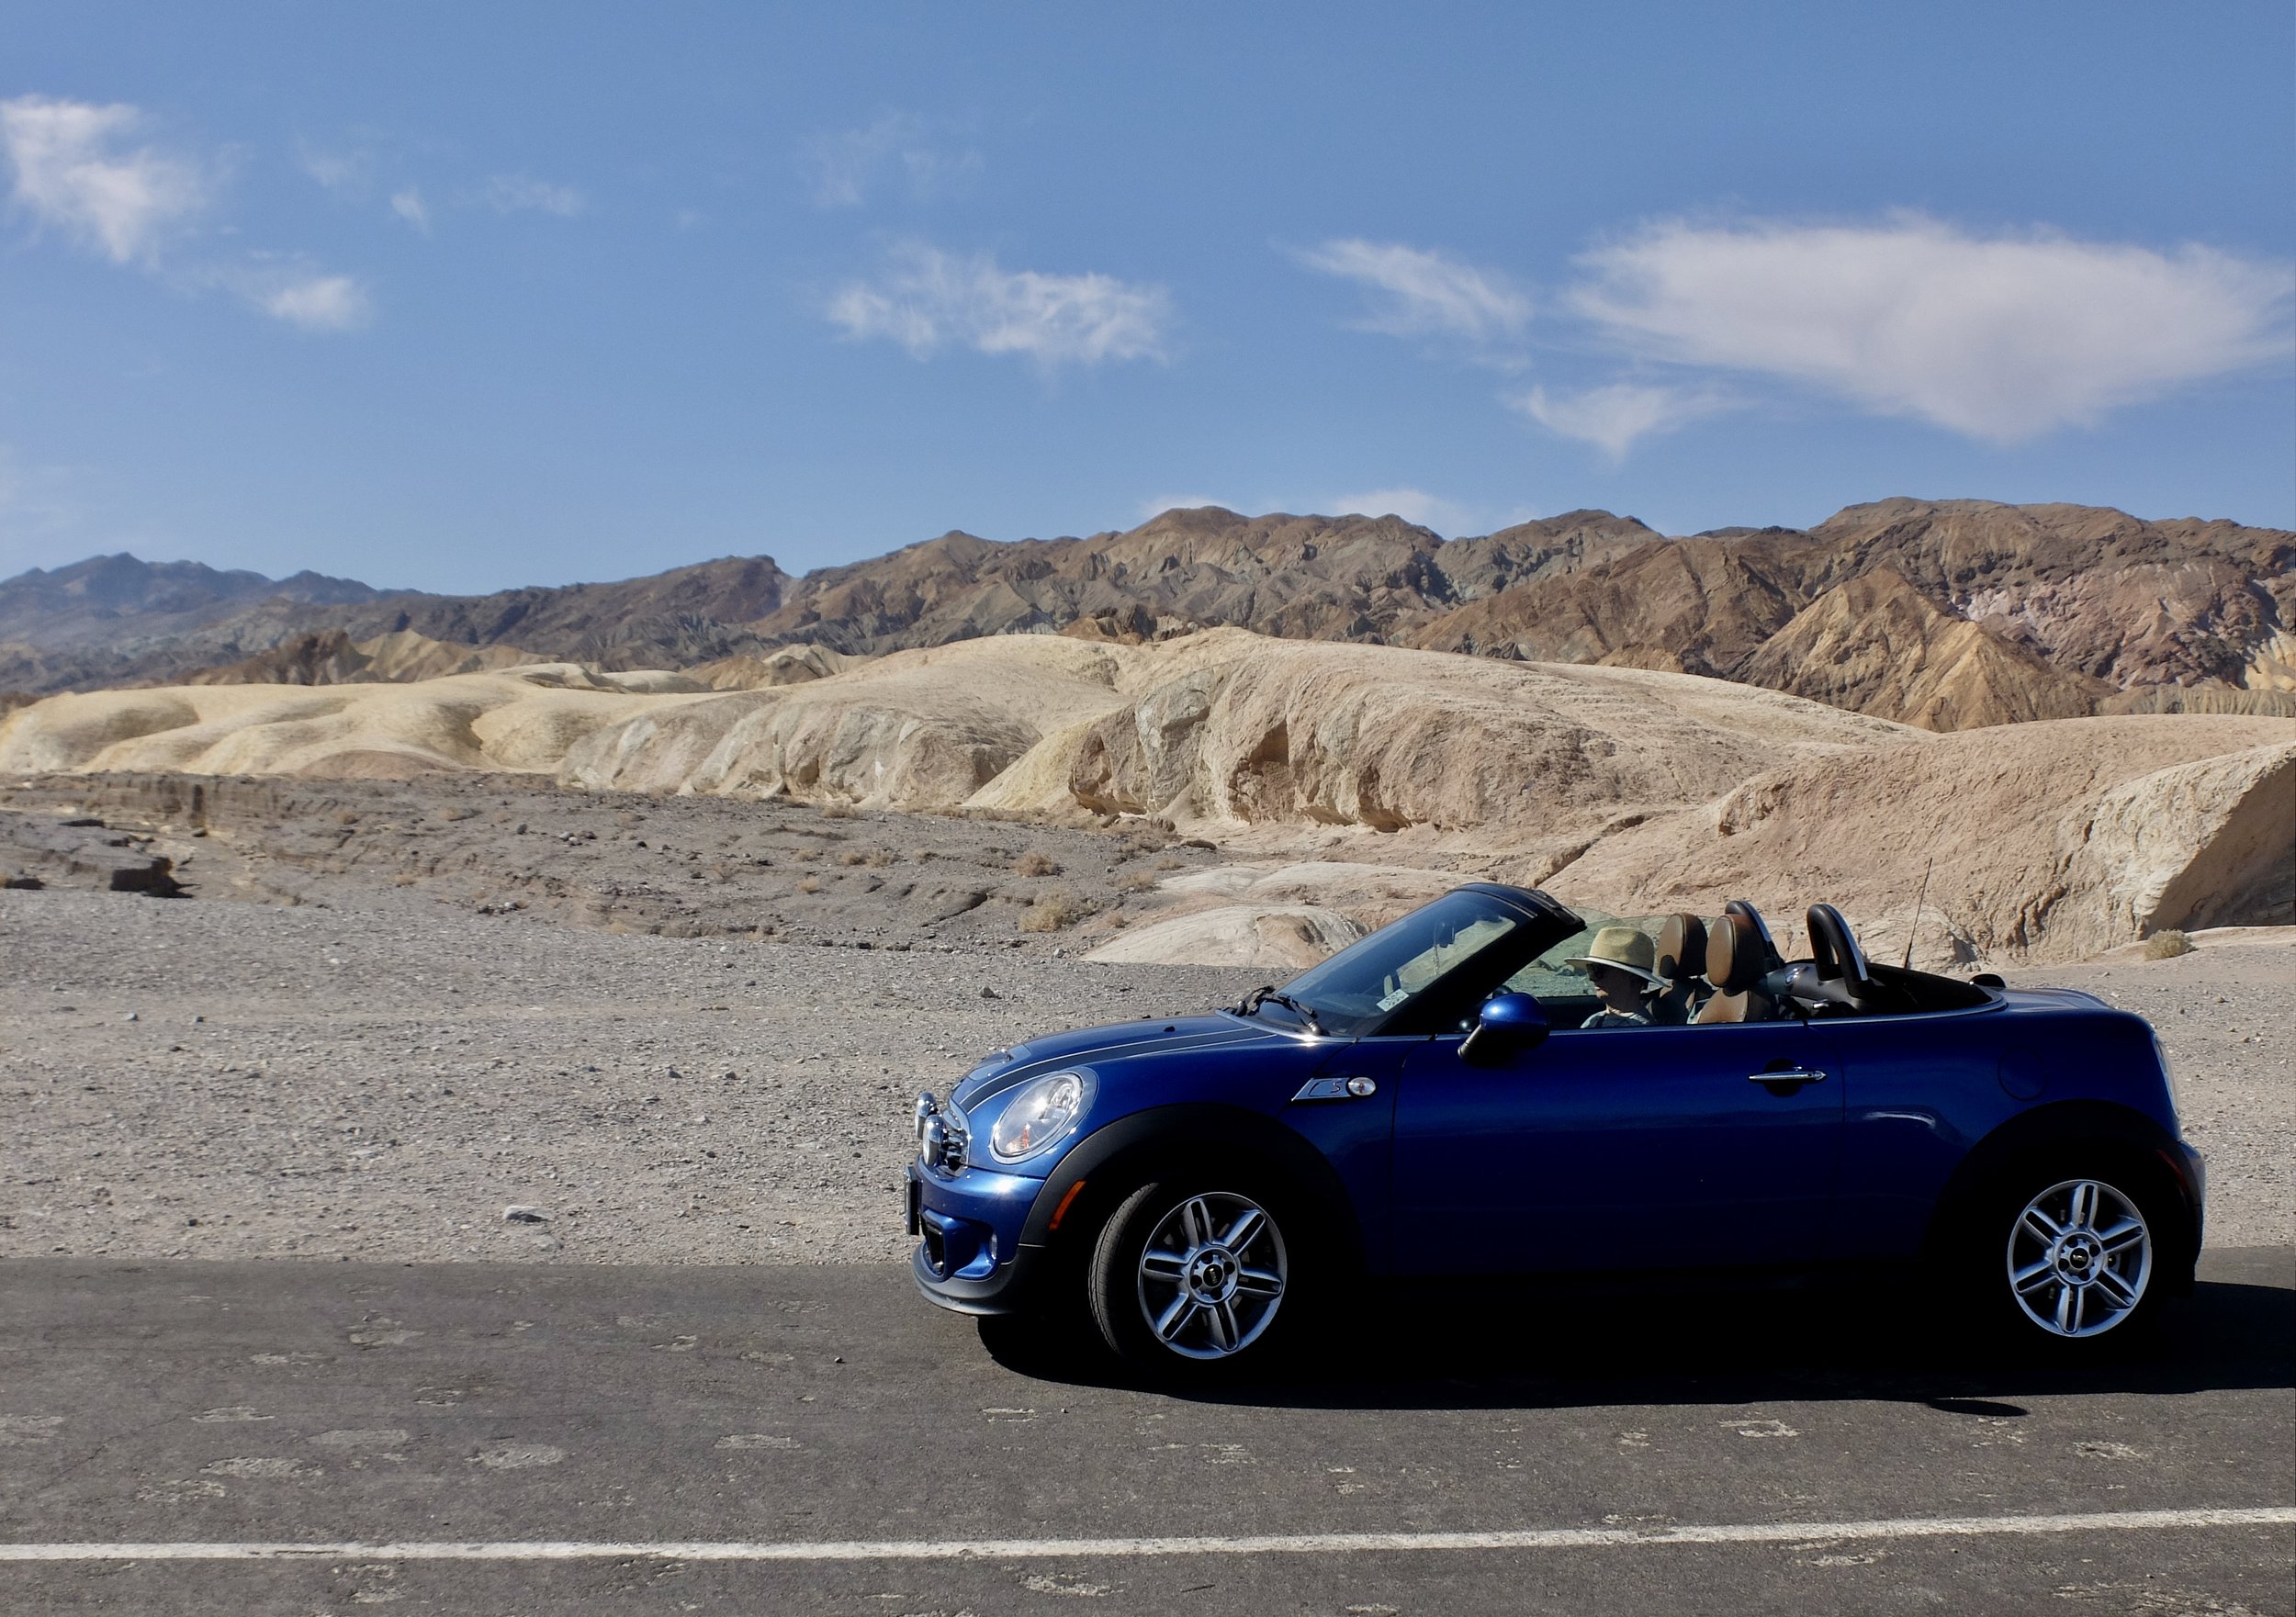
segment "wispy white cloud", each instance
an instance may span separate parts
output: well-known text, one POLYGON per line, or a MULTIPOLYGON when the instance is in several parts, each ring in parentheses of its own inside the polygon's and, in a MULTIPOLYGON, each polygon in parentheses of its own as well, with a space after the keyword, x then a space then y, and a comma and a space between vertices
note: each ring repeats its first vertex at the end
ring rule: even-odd
POLYGON ((1642 438, 1665 432, 1729 408, 1729 399, 1717 389, 1619 382, 1581 390, 1555 392, 1537 385, 1506 401, 1556 434, 1588 443, 1603 450, 1615 462, 1623 461, 1633 444, 1642 438))
MULTIPOLYGON (((1624 348, 1646 359, 1772 376, 1832 392, 1874 412, 1916 417, 1982 441, 2013 443, 2288 354, 2291 269, 2193 245, 2165 252, 2037 230, 1983 236, 1919 215, 1863 225, 1656 223, 1585 258, 1589 277, 1569 294, 1568 306, 1624 348)), ((1631 443, 1638 413, 1666 414, 1663 404, 1637 405, 1633 389, 1598 389, 1583 406, 1549 399, 1547 408, 1594 443, 1631 443)))
POLYGON ((1190 510, 1211 507, 1240 511, 1242 507, 1233 501, 1202 494, 1186 493, 1165 493, 1153 496, 1140 502, 1139 514, 1144 519, 1150 519, 1173 510, 1190 510))
POLYGON ((959 256, 914 242, 895 250, 888 271, 872 280, 851 282, 835 292, 827 309, 827 318, 853 339, 891 339, 922 360, 949 346, 967 347, 986 354, 1021 354, 1044 366, 1164 357, 1174 312, 1165 288, 1097 274, 1063 275, 1003 270, 990 255, 959 256))
POLYGON ((1486 344, 1519 337, 1533 316, 1532 300, 1501 273, 1479 268, 1434 251, 1358 239, 1334 240, 1298 255, 1305 265, 1321 273, 1356 282, 1370 292, 1371 309, 1359 323, 1363 329, 1406 337, 1447 336, 1486 344))
POLYGON ((394 193, 390 198, 390 208, 395 216, 422 234, 430 235, 431 220, 428 207, 419 188, 411 185, 394 193))
MULTIPOLYGON (((151 145, 128 145, 145 122, 138 107, 27 95, 0 103, 0 140, 16 172, 15 200, 23 210, 120 264, 131 264, 182 289, 223 291, 271 317, 310 331, 343 331, 365 325, 373 316, 372 298, 355 276, 322 272, 299 255, 239 252, 219 259, 200 250, 191 228, 216 197, 216 165, 151 145)), ((358 183, 351 171, 306 152, 300 160, 316 179, 336 186, 358 183)))
POLYGON ((889 181, 903 185, 913 198, 921 200, 948 190, 979 172, 983 160, 976 150, 935 144, 926 122, 911 114, 887 111, 865 128, 812 135, 801 144, 797 167, 816 204, 826 208, 862 207, 872 192, 889 181))
POLYGON ((307 142, 298 142, 296 163, 305 174, 328 191, 353 194, 366 192, 372 183, 374 163, 371 154, 363 150, 339 151, 316 147, 307 142))
POLYGON ((372 317, 372 300, 363 286, 353 277, 341 275, 310 274, 290 277, 254 297, 255 305, 273 317, 308 331, 345 331, 366 325, 372 317))
POLYGON ((14 200, 25 211, 121 264, 152 261, 170 234, 207 206, 212 185, 206 170, 190 159, 147 145, 126 145, 144 121, 139 109, 123 104, 101 106, 28 94, 0 103, 0 137, 15 171, 14 200))
POLYGON ((587 210, 588 199, 580 190, 569 185, 547 182, 522 174, 502 174, 492 176, 479 193, 479 200, 499 213, 537 211, 563 218, 576 217, 587 210))
POLYGON ((1316 509, 1334 514, 1394 515, 1447 536, 1473 531, 1480 518, 1475 508, 1412 487, 1395 487, 1342 495, 1317 503, 1316 509))

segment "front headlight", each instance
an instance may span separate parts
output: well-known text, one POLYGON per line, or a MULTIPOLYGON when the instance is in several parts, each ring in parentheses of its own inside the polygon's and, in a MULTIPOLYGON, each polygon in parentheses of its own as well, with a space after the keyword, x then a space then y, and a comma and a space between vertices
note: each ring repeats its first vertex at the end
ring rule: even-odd
POLYGON ((992 1153, 1000 1162, 1016 1163, 1041 1154, 1069 1135, 1088 1104, 1085 1080, 1077 1072, 1059 1072, 1030 1082, 1014 1093, 991 1129, 989 1143, 992 1153))

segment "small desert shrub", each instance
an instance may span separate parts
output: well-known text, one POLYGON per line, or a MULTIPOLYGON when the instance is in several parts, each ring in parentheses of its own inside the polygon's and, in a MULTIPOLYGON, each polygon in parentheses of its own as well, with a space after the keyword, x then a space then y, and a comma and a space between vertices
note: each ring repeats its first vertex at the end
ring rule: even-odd
POLYGON ((832 802, 821 803, 819 810, 821 817, 830 819, 845 819, 853 817, 856 811, 849 804, 832 802))
POLYGON ((1159 871, 1171 871, 1186 869, 1186 861, 1178 858, 1168 855, 1156 860, 1154 868, 1159 871))
POLYGON ((797 884, 797 892, 809 894, 820 893, 822 885, 819 878, 809 874, 800 880, 797 884))
POLYGON ((1152 891, 1160 885, 1155 876, 1146 871, 1134 871, 1122 876, 1116 883, 1117 890, 1121 893, 1134 893, 1152 891))
POLYGON ((2189 936, 2180 929, 2170 928, 2155 933, 2145 940, 2143 952, 2145 959, 2152 960, 2167 960, 2193 952, 2195 946, 2189 936))
POLYGON ((1058 874, 1063 867, 1050 853, 1041 849, 1031 849, 1023 853, 1013 866, 1015 872, 1024 877, 1039 877, 1058 874))
POLYGON ((868 856, 866 850, 855 849, 848 849, 838 855, 838 861, 841 866, 851 867, 861 866, 866 862, 868 856))
POLYGON ((919 863, 929 862, 939 857, 932 848, 917 848, 910 850, 909 858, 914 861, 919 863))
POLYGON ((1019 919, 1019 928, 1024 932, 1047 933, 1060 930, 1073 925, 1091 913, 1090 906, 1069 888, 1054 887, 1039 894, 1019 919))

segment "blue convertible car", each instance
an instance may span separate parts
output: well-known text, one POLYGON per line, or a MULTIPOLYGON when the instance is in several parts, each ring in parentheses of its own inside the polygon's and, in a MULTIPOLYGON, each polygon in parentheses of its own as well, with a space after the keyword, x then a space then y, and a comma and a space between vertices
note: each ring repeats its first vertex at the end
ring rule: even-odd
POLYGON ((1587 924, 1544 893, 1475 882, 1414 911, 1286 983, 1218 1014, 1057 1033, 994 1053, 942 1099, 920 1096, 907 1196, 917 1285, 935 1303, 981 1316, 1086 1308, 1111 1349, 1142 1369, 1187 1378, 1263 1360, 1345 1290, 1420 1278, 1801 1271, 1910 1263, 2009 1330, 2063 1351, 2088 1351, 2190 1286, 2202 1230, 2203 1165, 2180 1137, 2172 1077, 2149 1024, 2083 994, 1955 980, 1869 961, 1836 909, 1808 911, 1809 959, 1783 960, 1761 915, 1740 902, 1714 921, 1671 916, 1641 950, 1657 1010, 1647 1026, 1581 1027, 1597 1008, 1587 924))

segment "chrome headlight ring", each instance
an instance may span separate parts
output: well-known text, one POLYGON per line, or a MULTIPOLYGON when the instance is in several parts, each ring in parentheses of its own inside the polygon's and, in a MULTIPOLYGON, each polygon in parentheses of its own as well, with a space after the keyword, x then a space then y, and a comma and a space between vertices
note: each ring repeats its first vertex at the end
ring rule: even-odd
POLYGON ((1087 1073, 1075 1071, 1063 1071, 1041 1076, 1017 1087, 1007 1095, 989 1134, 989 1152, 999 1164, 1014 1165, 1039 1157, 1073 1135, 1093 1102, 1095 1086, 1087 1073))

